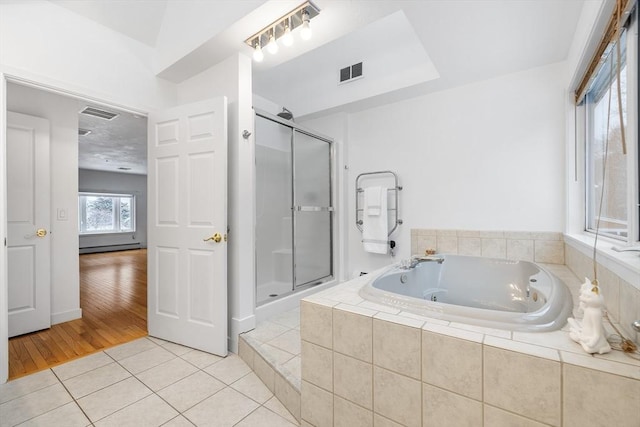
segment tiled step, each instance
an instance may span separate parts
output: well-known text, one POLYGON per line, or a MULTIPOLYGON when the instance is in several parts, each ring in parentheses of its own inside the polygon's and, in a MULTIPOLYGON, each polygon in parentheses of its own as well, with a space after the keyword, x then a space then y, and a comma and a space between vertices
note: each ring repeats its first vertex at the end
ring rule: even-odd
POLYGON ((238 351, 239 355, 276 397, 299 422, 301 418, 300 405, 300 386, 301 382, 300 361, 299 308, 291 311, 283 313, 268 321, 262 322, 253 330, 240 335, 238 351))

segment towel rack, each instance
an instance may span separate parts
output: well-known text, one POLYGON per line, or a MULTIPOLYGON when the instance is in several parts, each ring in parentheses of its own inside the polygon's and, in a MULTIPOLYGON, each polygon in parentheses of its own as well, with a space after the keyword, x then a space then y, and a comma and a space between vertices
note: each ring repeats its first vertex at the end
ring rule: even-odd
POLYGON ((379 171, 362 173, 358 175, 355 182, 356 192, 356 201, 355 205, 356 215, 356 227, 362 232, 363 221, 360 217, 364 209, 360 207, 360 193, 364 193, 364 189, 361 187, 360 182, 363 177, 379 176, 383 177, 386 175, 392 175, 394 182, 394 186, 386 190, 394 192, 395 200, 393 207, 388 207, 388 211, 393 212, 393 226, 388 233, 389 236, 396 230, 397 226, 402 224, 403 220, 399 218, 399 192, 404 188, 398 184, 398 177, 395 172, 386 170, 388 171, 379 171))

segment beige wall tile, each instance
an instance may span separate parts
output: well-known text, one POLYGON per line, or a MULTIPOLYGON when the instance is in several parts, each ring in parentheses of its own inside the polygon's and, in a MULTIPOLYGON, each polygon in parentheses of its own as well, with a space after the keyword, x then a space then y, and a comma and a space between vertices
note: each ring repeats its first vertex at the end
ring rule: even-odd
POLYGON ((444 236, 457 236, 457 230, 449 229, 437 229, 436 231, 436 235, 439 237, 444 236))
POLYGON ((481 236, 481 232, 476 230, 457 230, 457 236, 460 238, 480 238, 481 236))
POLYGON ((562 241, 563 239, 563 234, 559 232, 532 232, 532 238, 536 240, 558 240, 562 241))
POLYGON ((421 236, 435 236, 437 233, 437 231, 433 229, 418 229, 418 235, 421 236))
POLYGON ((560 426, 561 402, 561 371, 559 362, 496 348, 484 345, 484 402, 522 415, 538 421, 556 426, 560 426))
POLYGON ((494 239, 500 239, 505 237, 505 232, 503 231, 480 231, 479 236, 479 237, 483 238, 494 239))
POLYGON ((482 344, 429 332, 423 330, 422 343, 422 381, 478 400, 482 400, 482 344))
POLYGON ((530 239, 529 240, 519 239, 507 239, 507 259, 511 260, 515 260, 534 261, 534 241, 530 239))
POLYGON ((337 396, 334 396, 334 427, 369 427, 373 425, 373 412, 352 403, 337 396))
POLYGON ((458 237, 458 255, 477 256, 481 256, 482 247, 481 243, 481 239, 477 237, 458 237))
POLYGON ((437 253, 446 254, 458 254, 458 240, 456 236, 442 235, 437 235, 437 242, 436 249, 437 253))
POLYGON ((372 361, 372 317, 348 312, 341 310, 334 310, 333 336, 334 342, 334 350, 341 353, 348 355, 369 363, 372 361))
POLYGON ((301 395, 300 391, 295 389, 291 384, 280 375, 276 375, 275 382, 275 389, 274 393, 276 397, 297 420, 301 420, 301 395))
POLYGON ((505 231, 504 233, 504 237, 508 239, 523 240, 532 240, 533 238, 533 233, 531 232, 517 231, 505 231))
POLYGON ((423 425, 427 426, 450 427, 474 427, 482 425, 483 410, 482 403, 465 397, 427 384, 423 384, 423 425))
POLYGON ((238 340, 238 354, 247 365, 252 369, 253 369, 255 351, 253 349, 241 336, 238 340))
POLYGON ((502 259, 506 258, 506 239, 500 238, 482 238, 481 241, 482 248, 481 249, 481 253, 482 257, 498 258, 502 259))
POLYGON ((617 321, 619 320, 620 310, 619 311, 620 303, 620 296, 619 277, 608 269, 599 264, 598 267, 598 280, 604 299, 606 308, 611 317, 617 321))
POLYGON ((301 339, 331 349, 333 340, 332 333, 332 308, 329 307, 311 303, 307 301, 301 301, 301 339))
POLYGON ((421 382, 392 372, 375 366, 373 378, 374 384, 374 412, 408 427, 421 426, 421 409, 422 402, 421 393, 421 382))
POLYGON ((421 329, 397 324, 377 319, 373 320, 373 360, 375 365, 412 377, 416 379, 420 380, 421 376, 421 329))
POLYGON ((549 263, 560 264, 564 264, 564 243, 560 240, 535 240, 534 243, 535 262, 549 263))
POLYGON ((275 387, 275 371, 273 367, 267 362, 257 353, 254 358, 254 363, 253 370, 256 374, 267 387, 274 393, 275 387))
POLYGON ((333 396, 332 394, 313 385, 303 380, 301 392, 301 416, 303 420, 317 427, 329 427, 333 426, 333 396))
POLYGON ((373 393, 372 382, 372 365, 350 357, 342 355, 339 353, 334 353, 334 393, 339 396, 368 409, 372 409, 372 397, 373 393))
POLYGON ((417 239, 417 254, 424 255, 427 249, 436 249, 437 245, 437 239, 435 235, 433 236, 419 236, 417 239))
POLYGON ((633 330, 631 326, 632 322, 640 319, 640 290, 635 289, 632 285, 621 279, 620 280, 620 318, 619 318, 621 326, 628 337, 634 340, 637 344, 640 343, 640 334, 633 330))
POLYGON ((580 427, 590 425, 596 426, 637 427, 640 420, 640 380, 636 380, 567 364, 563 364, 563 427, 580 427))
POLYGON ((484 407, 484 425, 488 427, 546 427, 547 425, 517 415, 485 404, 484 407))
POLYGON ((302 341, 302 367, 301 371, 302 375, 302 379, 328 391, 333 391, 333 352, 320 346, 310 343, 306 341, 302 341))

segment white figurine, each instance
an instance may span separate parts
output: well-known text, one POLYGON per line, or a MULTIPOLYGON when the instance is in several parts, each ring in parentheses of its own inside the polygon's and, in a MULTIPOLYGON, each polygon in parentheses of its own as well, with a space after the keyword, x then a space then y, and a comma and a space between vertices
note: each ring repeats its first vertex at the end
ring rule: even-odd
POLYGON ((584 314, 581 322, 573 318, 567 318, 570 325, 570 337, 575 341, 581 345, 585 352, 592 354, 595 353, 602 354, 610 352, 611 348, 606 338, 606 333, 603 324, 604 297, 599 293, 599 287, 593 284, 586 278, 585 283, 581 286, 579 299, 580 303, 579 307, 583 310, 584 314))

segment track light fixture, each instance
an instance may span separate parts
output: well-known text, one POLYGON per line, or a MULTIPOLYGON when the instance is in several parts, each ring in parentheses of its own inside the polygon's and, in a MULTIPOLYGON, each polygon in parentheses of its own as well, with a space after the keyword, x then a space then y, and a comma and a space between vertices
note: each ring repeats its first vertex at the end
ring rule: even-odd
POLYGON ((262 49, 266 47, 270 54, 276 54, 279 50, 278 40, 285 46, 291 46, 294 42, 293 31, 300 26, 299 34, 301 39, 305 40, 309 40, 312 34, 310 24, 310 20, 319 14, 320 10, 310 1, 306 1, 288 13, 278 19, 269 25, 245 40, 245 43, 253 49, 253 57, 256 62, 261 62, 264 58, 264 54, 262 49))

